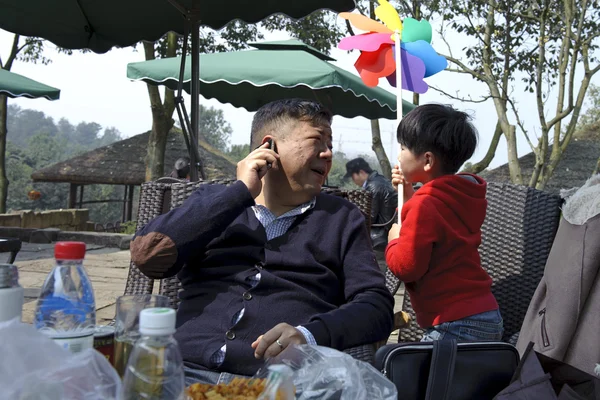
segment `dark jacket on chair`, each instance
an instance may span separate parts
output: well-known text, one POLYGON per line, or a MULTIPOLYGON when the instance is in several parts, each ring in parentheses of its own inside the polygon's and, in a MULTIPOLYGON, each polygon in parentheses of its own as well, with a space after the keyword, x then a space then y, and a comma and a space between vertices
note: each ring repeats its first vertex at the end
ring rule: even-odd
MULTIPOLYGON (((371 224, 382 224, 388 222, 393 218, 395 211, 398 206, 397 193, 393 188, 390 181, 374 170, 367 179, 365 189, 372 193, 371 224)), ((371 229, 371 238, 374 249, 384 250, 387 243, 387 234, 391 224, 386 227, 375 227, 371 229)))
POLYGON ((238 182, 230 186, 203 185, 181 206, 155 219, 138 232, 131 245, 132 259, 142 272, 155 279, 178 275, 182 285, 176 335, 186 365, 193 368, 215 370, 252 376, 264 362, 254 358, 251 342, 281 322, 309 329, 319 345, 332 347, 340 350, 385 339, 391 331, 393 322, 393 298, 387 289, 371 248, 363 215, 355 206, 345 200, 326 194, 317 195, 314 208, 299 216, 285 234, 267 241, 266 231, 250 207, 255 204, 245 184, 238 182), (211 358, 226 342, 227 349, 223 364, 215 365, 211 358), (232 318, 241 308, 245 309, 242 319, 232 327, 232 318), (259 284, 253 287, 248 280, 261 272, 259 284))

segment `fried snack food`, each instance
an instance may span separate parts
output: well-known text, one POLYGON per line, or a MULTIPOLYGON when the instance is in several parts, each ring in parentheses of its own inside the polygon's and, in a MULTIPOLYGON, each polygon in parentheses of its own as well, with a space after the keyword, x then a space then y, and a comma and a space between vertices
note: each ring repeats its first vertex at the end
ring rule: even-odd
MULTIPOLYGON (((221 383, 216 385, 204 384, 197 383, 192 385, 187 388, 187 395, 189 400, 256 400, 263 391, 266 383, 266 379, 238 378, 234 378, 230 383, 226 384, 221 383)), ((276 399, 280 400, 279 394, 276 399)))

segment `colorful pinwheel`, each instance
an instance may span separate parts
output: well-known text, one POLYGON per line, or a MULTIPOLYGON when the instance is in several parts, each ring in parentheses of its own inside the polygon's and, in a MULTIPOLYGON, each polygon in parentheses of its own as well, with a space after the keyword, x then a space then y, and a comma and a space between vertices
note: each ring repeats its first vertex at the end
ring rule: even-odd
POLYGON ((387 78, 392 86, 396 87, 397 73, 401 76, 402 88, 417 93, 425 93, 428 89, 428 85, 423 79, 444 70, 447 66, 447 61, 444 57, 437 54, 430 44, 432 36, 431 25, 425 20, 418 21, 412 18, 407 18, 402 21, 393 6, 385 0, 378 0, 379 5, 375 10, 376 15, 384 24, 378 22, 360 14, 350 13, 339 13, 340 17, 349 20, 354 27, 367 33, 348 37, 341 40, 338 47, 343 50, 359 49, 361 53, 355 64, 356 68, 365 84, 372 87, 377 86, 380 78, 387 78), (396 65, 397 52, 395 48, 397 42, 401 42, 401 63, 396 65))

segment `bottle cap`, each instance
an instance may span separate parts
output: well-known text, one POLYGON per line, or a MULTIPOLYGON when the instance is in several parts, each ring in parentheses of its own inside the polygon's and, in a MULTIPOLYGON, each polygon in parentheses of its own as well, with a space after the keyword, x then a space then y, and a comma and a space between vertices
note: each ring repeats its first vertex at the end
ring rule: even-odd
POLYGON ((19 286, 18 281, 18 270, 16 266, 11 264, 0 264, 0 288, 10 288, 19 286))
POLYGON ((175 333, 176 319, 176 313, 174 309, 168 308, 149 308, 141 311, 140 315, 139 330, 142 335, 154 336, 171 335, 175 333))
POLYGON ((86 250, 86 244, 83 242, 76 242, 64 241, 62 242, 57 242, 55 245, 55 259, 60 260, 80 260, 84 259, 86 250))

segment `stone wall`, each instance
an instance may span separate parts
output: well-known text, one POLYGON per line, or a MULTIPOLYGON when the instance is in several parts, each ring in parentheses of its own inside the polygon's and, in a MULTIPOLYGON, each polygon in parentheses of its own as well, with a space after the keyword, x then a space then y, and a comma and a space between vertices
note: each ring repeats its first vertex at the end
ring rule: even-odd
POLYGON ((88 225, 89 213, 89 209, 63 209, 61 210, 53 210, 41 211, 23 210, 10 214, 0 214, 0 226, 8 227, 29 228, 43 229, 46 228, 56 228, 62 231, 83 231, 90 230, 90 225, 88 225))

